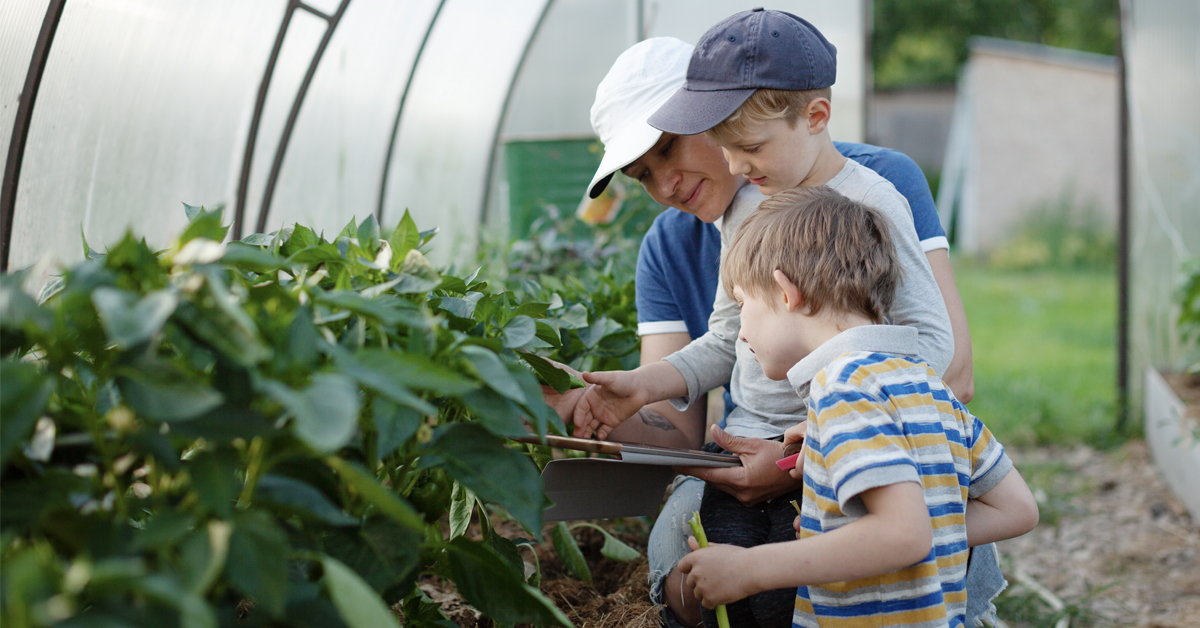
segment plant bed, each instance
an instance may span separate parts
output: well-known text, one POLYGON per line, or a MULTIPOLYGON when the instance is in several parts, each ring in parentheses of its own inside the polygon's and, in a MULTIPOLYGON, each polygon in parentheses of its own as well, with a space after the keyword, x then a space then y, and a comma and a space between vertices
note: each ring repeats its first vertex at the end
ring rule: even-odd
POLYGON ((529 279, 517 290, 491 287, 474 273, 463 276, 431 267, 423 252, 435 231, 420 232, 408 214, 387 238, 373 218, 348 224, 332 241, 301 225, 228 243, 220 212, 186 206, 190 224, 168 248, 157 252, 131 233, 103 253, 84 245, 85 261, 66 269, 35 298, 23 290, 27 271, 0 275, 0 560, 0 612, 5 626, 320 626, 359 628, 395 625, 397 608, 408 626, 447 626, 447 619, 417 584, 433 578, 452 581, 465 600, 500 622, 569 625, 569 620, 523 571, 519 545, 494 532, 486 512, 500 512, 527 536, 540 540, 545 497, 538 472, 550 449, 512 443, 506 435, 565 431, 557 415, 543 404, 540 382, 562 390, 572 383, 542 357, 589 369, 622 359, 637 349, 636 332, 606 313, 633 288, 611 281, 593 289, 579 281, 548 286, 529 279), (484 521, 475 537, 462 535, 475 512, 484 521))
POLYGON ((1180 390, 1194 400, 1200 392, 1194 388, 1195 376, 1184 374, 1172 376, 1175 386, 1170 385, 1169 380, 1153 368, 1148 368, 1145 375, 1145 435, 1156 464, 1167 484, 1187 506, 1194 519, 1200 520, 1200 424, 1196 419, 1196 406, 1194 401, 1190 411, 1176 390, 1180 390))
MULTIPOLYGON (((576 626, 591 628, 649 628, 661 625, 658 607, 650 602, 646 550, 650 523, 642 519, 623 519, 598 522, 607 532, 638 553, 638 557, 628 561, 618 561, 604 556, 602 550, 607 540, 601 532, 586 526, 577 527, 572 532, 593 581, 587 584, 571 569, 550 540, 554 537, 554 524, 547 524, 543 531, 544 542, 523 551, 527 573, 538 569, 541 590, 576 626)), ((439 604, 443 613, 459 626, 470 628, 492 628, 497 625, 464 602, 451 582, 433 577, 421 580, 420 586, 427 596, 439 604)), ((496 533, 518 541, 526 533, 513 522, 500 520, 495 525, 496 533)), ((477 534, 477 525, 473 523, 466 536, 477 534)))

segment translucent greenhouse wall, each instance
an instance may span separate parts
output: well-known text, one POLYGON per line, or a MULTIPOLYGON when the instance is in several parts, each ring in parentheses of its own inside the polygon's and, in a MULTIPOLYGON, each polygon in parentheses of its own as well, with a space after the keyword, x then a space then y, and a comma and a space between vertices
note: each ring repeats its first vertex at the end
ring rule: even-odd
MULTIPOLYGON (((721 0, 553 0, 516 79, 497 145, 486 217, 492 232, 502 234, 510 226, 519 231, 528 219, 519 215, 521 208, 509 208, 510 196, 529 197, 509 187, 527 182, 506 180, 505 147, 511 142, 544 144, 545 150, 577 150, 588 145, 578 140, 594 139, 588 116, 598 84, 620 53, 640 39, 669 35, 694 44, 712 25, 738 11, 755 7, 762 3, 721 0)), ((864 134, 864 103, 868 80, 865 42, 869 26, 865 3, 812 0, 788 0, 771 4, 771 8, 792 12, 814 23, 838 47, 838 77, 832 93, 835 109, 830 131, 835 140, 861 141, 864 134)), ((558 200, 561 211, 572 212, 593 172, 583 172, 576 165, 586 165, 589 154, 564 154, 562 164, 551 173, 554 180, 536 191, 548 199, 558 200)), ((590 155, 594 167, 600 155, 590 155)))
POLYGON ((1143 372, 1148 367, 1176 370, 1183 355, 1175 323, 1179 311, 1173 299, 1183 261, 1200 256, 1200 4, 1194 0, 1130 0, 1123 2, 1128 101, 1130 120, 1129 153, 1131 216, 1129 254, 1129 359, 1130 409, 1141 408, 1143 372))
MULTIPOLYGON (((507 227, 502 146, 508 139, 524 137, 591 138, 588 114, 595 87, 618 54, 641 37, 671 35, 693 42, 716 21, 753 3, 671 0, 260 0, 8 0, 0 5, 0 141, 7 141, 2 202, 5 268, 24 268, 49 259, 69 263, 82 257, 80 236, 102 248, 130 228, 160 246, 184 225, 180 203, 224 206, 238 236, 300 221, 334 235, 348 219, 374 213, 389 227, 409 208, 421 227, 440 226, 435 260, 463 259, 473 250, 482 221, 507 227)), ((861 139, 865 66, 865 4, 792 0, 778 6, 813 20, 840 49, 833 132, 838 139, 861 139)))

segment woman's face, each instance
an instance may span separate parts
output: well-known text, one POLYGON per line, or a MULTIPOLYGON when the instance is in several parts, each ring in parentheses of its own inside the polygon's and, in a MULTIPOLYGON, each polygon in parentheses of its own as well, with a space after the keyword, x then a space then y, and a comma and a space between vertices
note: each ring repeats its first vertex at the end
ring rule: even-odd
POLYGON ((663 133, 659 141, 638 159, 622 169, 622 173, 638 181, 655 201, 663 205, 673 207, 694 215, 702 221, 710 223, 721 217, 740 188, 746 181, 743 177, 731 174, 719 147, 704 135, 678 135, 663 133))

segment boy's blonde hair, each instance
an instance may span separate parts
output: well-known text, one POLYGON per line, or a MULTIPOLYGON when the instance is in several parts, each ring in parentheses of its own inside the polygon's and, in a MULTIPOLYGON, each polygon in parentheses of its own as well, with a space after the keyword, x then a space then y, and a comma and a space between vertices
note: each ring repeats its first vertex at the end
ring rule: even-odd
POLYGON ((769 298, 780 291, 772 275, 777 268, 798 287, 807 315, 816 315, 828 306, 838 313, 859 314, 878 324, 884 322, 894 303, 896 291, 902 280, 902 272, 892 240, 887 219, 879 212, 823 186, 794 188, 766 199, 740 227, 720 267, 721 282, 731 299, 736 286, 746 295, 767 300, 774 309, 777 300, 769 298))
POLYGON ((831 99, 831 87, 797 91, 765 88, 758 89, 732 114, 719 124, 705 132, 708 137, 718 143, 744 136, 749 125, 758 124, 777 119, 784 119, 790 128, 794 128, 801 114, 812 101, 818 98, 831 99))

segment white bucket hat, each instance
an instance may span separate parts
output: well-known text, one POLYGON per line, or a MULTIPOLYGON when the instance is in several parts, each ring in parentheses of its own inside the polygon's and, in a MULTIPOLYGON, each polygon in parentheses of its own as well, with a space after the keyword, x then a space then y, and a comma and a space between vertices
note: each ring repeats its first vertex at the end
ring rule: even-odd
POLYGON ((641 157, 657 143, 663 132, 647 124, 647 119, 684 85, 689 62, 694 46, 668 36, 643 40, 622 53, 597 88, 596 98, 591 109, 591 125, 604 146, 605 151, 599 167, 588 188, 588 197, 596 198, 603 192, 615 172, 641 157))

